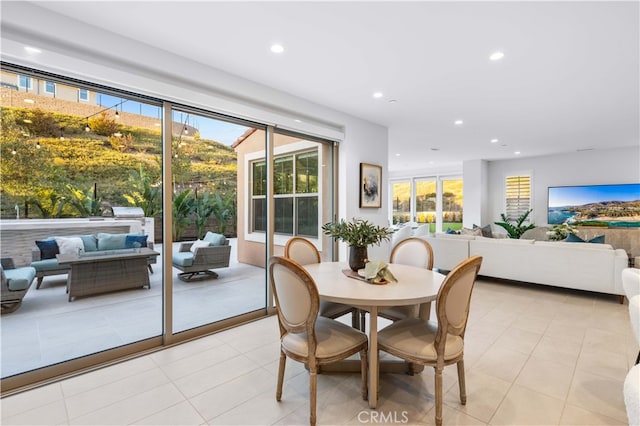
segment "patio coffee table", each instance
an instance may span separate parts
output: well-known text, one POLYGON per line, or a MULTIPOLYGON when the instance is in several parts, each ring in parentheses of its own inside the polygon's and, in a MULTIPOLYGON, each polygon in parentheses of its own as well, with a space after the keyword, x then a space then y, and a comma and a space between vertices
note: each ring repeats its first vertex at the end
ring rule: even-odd
POLYGON ((68 273, 67 286, 67 291, 70 302, 75 297, 92 295, 119 290, 143 287, 150 287, 150 283, 147 262, 149 257, 159 255, 159 253, 148 248, 112 250, 85 253, 80 255, 76 254, 57 254, 58 263, 62 265, 69 265, 70 269, 68 273))

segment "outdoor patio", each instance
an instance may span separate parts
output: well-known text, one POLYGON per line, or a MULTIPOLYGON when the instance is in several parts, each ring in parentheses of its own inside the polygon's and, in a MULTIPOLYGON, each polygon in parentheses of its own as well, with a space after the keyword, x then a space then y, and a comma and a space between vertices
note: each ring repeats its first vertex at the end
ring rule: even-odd
MULTIPOLYGON (((69 303, 66 293, 66 275, 46 277, 40 289, 36 290, 34 282, 19 308, 15 312, 3 315, 0 326, 2 336, 1 355, 2 359, 1 376, 6 377, 162 334, 162 259, 159 255, 158 263, 153 265, 154 272, 150 275, 151 289, 143 288, 78 298, 69 303)), ((215 270, 220 276, 216 279, 208 279, 187 283, 177 279, 178 270, 173 267, 173 329, 175 333, 249 312, 265 308, 265 271, 261 268, 237 262, 236 242, 233 238, 230 242, 232 247, 230 267, 215 270)), ((162 253, 162 244, 154 244, 154 250, 162 253)))

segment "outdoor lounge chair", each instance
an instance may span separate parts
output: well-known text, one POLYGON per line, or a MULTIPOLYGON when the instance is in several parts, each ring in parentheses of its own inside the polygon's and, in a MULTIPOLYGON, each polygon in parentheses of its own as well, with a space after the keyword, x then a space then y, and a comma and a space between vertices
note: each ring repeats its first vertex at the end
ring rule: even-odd
POLYGON ((9 258, 3 258, 1 262, 0 272, 1 276, 1 313, 9 313, 15 311, 21 304, 23 299, 30 287, 35 277, 36 273, 35 269, 29 266, 16 268, 14 266, 13 260, 9 258))
POLYGON ((177 276, 182 280, 187 282, 210 277, 215 278, 219 275, 210 269, 224 268, 229 266, 231 247, 226 239, 223 235, 208 232, 202 240, 198 240, 194 242, 184 242, 180 244, 178 251, 173 253, 172 260, 172 266, 182 271, 177 276))

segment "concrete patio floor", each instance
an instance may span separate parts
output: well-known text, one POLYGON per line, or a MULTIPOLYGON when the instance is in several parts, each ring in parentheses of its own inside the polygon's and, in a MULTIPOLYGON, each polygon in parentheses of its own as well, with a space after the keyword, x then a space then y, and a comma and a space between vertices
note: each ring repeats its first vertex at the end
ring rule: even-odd
MULTIPOLYGON (((2 363, 0 370, 2 378, 141 340, 162 334, 162 259, 158 256, 158 263, 153 265, 154 273, 150 274, 151 289, 143 288, 77 298, 69 302, 66 293, 66 275, 45 277, 42 287, 36 291, 35 281, 16 312, 3 315, 0 322, 2 363)), ((173 327, 174 333, 264 308, 266 299, 265 270, 255 266, 238 263, 233 240, 230 267, 216 270, 218 277, 187 283, 177 279, 178 270, 173 268, 173 327)), ((162 244, 156 244, 153 249, 162 253, 162 244)))

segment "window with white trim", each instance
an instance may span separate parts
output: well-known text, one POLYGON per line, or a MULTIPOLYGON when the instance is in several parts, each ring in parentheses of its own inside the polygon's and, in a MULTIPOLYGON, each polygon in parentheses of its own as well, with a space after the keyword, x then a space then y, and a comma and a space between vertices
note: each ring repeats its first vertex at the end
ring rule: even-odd
POLYGON ((531 175, 513 175, 511 176, 506 176, 505 183, 505 213, 508 218, 514 220, 518 218, 531 209, 531 175))
POLYGON ((31 90, 32 88, 32 78, 24 75, 19 75, 18 78, 18 83, 19 87, 24 89, 27 90, 31 90))
POLYGON ((88 89, 84 89, 80 88, 79 90, 78 88, 78 97, 79 101, 89 101, 89 94, 87 90, 88 89))
MULTIPOLYGON (((298 235, 307 237, 318 238, 318 202, 319 190, 318 149, 279 156, 274 157, 274 233, 285 235, 298 235)), ((266 204, 266 168, 265 159, 251 162, 252 184, 251 192, 252 206, 251 223, 253 232, 266 232, 265 214, 266 204)))
POLYGON ((56 87, 55 83, 51 81, 46 81, 45 84, 45 93, 55 95, 55 91, 56 87))

